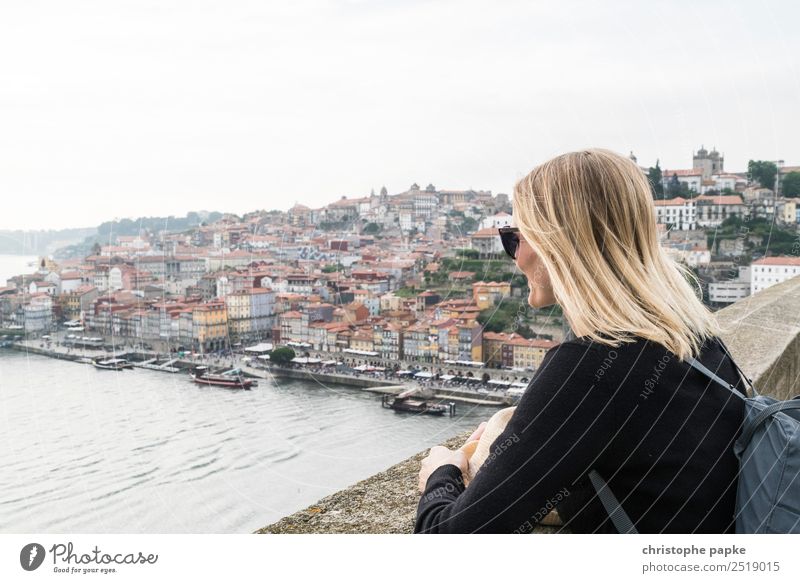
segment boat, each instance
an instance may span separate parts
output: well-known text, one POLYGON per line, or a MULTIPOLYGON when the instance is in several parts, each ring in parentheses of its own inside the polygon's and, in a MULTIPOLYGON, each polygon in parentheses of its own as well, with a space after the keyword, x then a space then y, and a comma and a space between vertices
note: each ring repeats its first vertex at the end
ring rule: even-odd
POLYGON ((92 364, 98 369, 111 370, 118 370, 131 369, 133 368, 133 364, 122 358, 106 358, 100 357, 92 360, 92 364))
POLYGON ((249 389, 256 384, 253 380, 242 376, 238 370, 215 374, 210 372, 206 366, 197 366, 190 372, 190 376, 194 383, 203 385, 222 386, 220 387, 233 388, 249 389))
POLYGON ((388 395, 383 395, 382 402, 382 406, 397 411, 433 415, 443 415, 448 412, 451 417, 455 414, 455 403, 433 403, 422 398, 398 395, 394 396, 388 395))

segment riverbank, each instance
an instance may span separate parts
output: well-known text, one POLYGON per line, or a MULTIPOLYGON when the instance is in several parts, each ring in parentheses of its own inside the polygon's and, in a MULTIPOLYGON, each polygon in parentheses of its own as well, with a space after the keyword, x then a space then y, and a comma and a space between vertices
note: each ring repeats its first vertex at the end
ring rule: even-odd
MULTIPOLYGON (((113 354, 114 357, 127 359, 136 367, 160 372, 173 373, 187 372, 197 365, 216 366, 220 368, 239 368, 244 376, 259 379, 283 378, 307 381, 323 385, 339 385, 384 394, 396 394, 414 388, 433 393, 433 399, 445 399, 474 405, 507 406, 512 404, 512 399, 502 394, 488 394, 437 385, 429 382, 424 385, 414 381, 405 383, 399 379, 394 380, 375 378, 364 375, 349 375, 341 373, 272 366, 265 368, 253 368, 239 359, 211 358, 202 359, 172 358, 145 351, 120 351, 113 354)), ((33 345, 34 341, 23 341, 11 344, 11 349, 41 356, 86 364, 94 357, 111 356, 103 350, 83 349, 72 349, 61 346, 42 347, 33 345)))

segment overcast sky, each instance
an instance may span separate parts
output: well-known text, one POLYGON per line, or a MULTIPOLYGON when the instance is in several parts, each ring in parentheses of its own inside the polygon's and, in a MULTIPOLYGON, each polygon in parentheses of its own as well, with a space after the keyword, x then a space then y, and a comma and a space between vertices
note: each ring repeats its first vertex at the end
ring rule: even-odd
POLYGON ((0 14, 0 228, 51 228, 89 226, 117 217, 177 215, 200 209, 237 212, 286 207, 298 202, 317 207, 343 196, 363 196, 385 184, 391 194, 405 190, 412 182, 450 189, 474 188, 510 193, 514 181, 551 156, 583 147, 598 146, 636 154, 641 165, 690 168, 692 149, 715 146, 726 155, 726 170, 744 170, 748 159, 785 159, 787 164, 800 164, 799 2, 567 2, 358 0, 216 1, 3 1, 0 14))

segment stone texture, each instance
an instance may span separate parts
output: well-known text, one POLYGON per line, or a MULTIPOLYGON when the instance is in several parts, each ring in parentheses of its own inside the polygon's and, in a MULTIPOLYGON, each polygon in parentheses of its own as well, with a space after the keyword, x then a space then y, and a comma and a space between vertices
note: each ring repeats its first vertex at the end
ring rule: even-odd
POLYGON ((800 393, 800 303, 800 277, 795 277, 735 303, 716 313, 724 332, 722 336, 739 366, 753 381, 759 392, 780 399, 788 399, 800 393))
MULTIPOLYGON (((258 530, 257 534, 317 533, 401 534, 413 532, 417 506, 420 496, 417 483, 421 460, 428 454, 428 448, 381 472, 322 499, 312 506, 286 517, 275 523, 258 530)), ((459 447, 467 440, 472 431, 468 431, 451 438, 441 444, 452 449, 459 447)), ((538 526, 534 532, 553 533, 559 529, 552 527, 538 526)))

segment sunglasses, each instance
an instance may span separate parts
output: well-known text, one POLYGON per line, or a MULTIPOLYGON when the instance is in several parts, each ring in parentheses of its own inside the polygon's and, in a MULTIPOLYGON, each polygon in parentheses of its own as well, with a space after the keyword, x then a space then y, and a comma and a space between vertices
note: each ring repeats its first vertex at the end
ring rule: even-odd
POLYGON ((504 250, 511 258, 515 260, 519 246, 520 238, 519 229, 515 227, 510 227, 506 226, 498 229, 499 234, 504 250))

